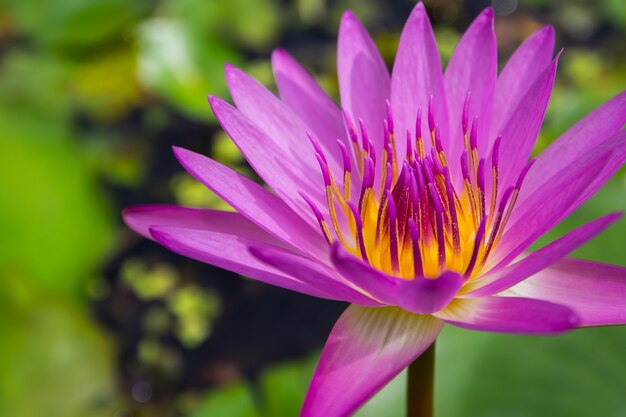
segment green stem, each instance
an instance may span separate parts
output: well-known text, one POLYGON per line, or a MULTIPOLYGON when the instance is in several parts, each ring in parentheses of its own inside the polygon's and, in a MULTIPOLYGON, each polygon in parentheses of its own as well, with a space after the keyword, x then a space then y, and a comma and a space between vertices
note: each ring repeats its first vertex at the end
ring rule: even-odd
POLYGON ((409 366, 408 370, 407 393, 407 412, 406 417, 433 417, 433 411, 434 372, 435 346, 435 342, 428 349, 409 366))

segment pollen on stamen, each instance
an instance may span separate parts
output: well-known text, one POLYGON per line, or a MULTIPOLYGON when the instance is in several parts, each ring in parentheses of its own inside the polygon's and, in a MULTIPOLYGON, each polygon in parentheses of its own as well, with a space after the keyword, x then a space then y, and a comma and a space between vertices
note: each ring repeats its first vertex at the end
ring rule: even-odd
POLYGON ((360 214, 358 208, 351 202, 347 202, 350 209, 355 222, 356 238, 357 243, 359 250, 360 255, 363 260, 369 261, 365 244, 363 233, 363 222, 360 214))
POLYGON ((333 240, 329 230, 323 216, 321 212, 312 200, 303 193, 299 191, 299 194, 305 201, 308 204, 323 232, 323 234, 328 244, 332 244, 333 240))
POLYGON ((420 106, 417 111, 415 126, 415 136, 417 152, 420 160, 424 158, 425 154, 423 139, 422 128, 422 110, 420 106))
POLYGON ((414 157, 413 143, 412 136, 410 130, 407 129, 406 134, 406 160, 410 162, 414 157))
POLYGON ((499 135, 495 140, 491 155, 492 163, 492 177, 491 196, 489 216, 488 223, 491 224, 495 210, 498 193, 498 181, 499 159, 499 153, 501 138, 499 135))
POLYGON ((343 170, 344 168, 343 186, 344 198, 346 201, 350 199, 351 195, 351 165, 350 156, 347 149, 345 145, 341 140, 337 140, 337 143, 340 149, 342 156, 343 170))
POLYGON ((411 238, 412 244, 413 263, 414 271, 414 275, 417 276, 423 275, 423 266, 422 256, 420 248, 420 241, 421 241, 419 229, 416 224, 414 219, 410 218, 408 222, 409 230, 411 238))
POLYGON ((429 183, 428 186, 434 205, 434 209, 436 228, 436 234, 438 261, 438 265, 440 270, 445 268, 446 262, 445 240, 444 229, 444 216, 443 207, 438 193, 433 183, 429 183))
POLYGON ((465 279, 469 279, 476 265, 480 251, 482 246, 487 224, 487 218, 483 217, 480 223, 475 236, 473 245, 472 254, 468 265, 465 271, 464 275, 465 279))
POLYGON ((390 103, 386 101, 386 114, 382 122, 383 131, 379 137, 371 135, 364 120, 343 112, 347 141, 337 140, 343 168, 343 190, 338 189, 324 152, 329 152, 309 133, 309 139, 321 170, 330 224, 326 223, 322 213, 310 199, 306 199, 328 242, 338 239, 349 252, 388 274, 407 279, 436 278, 447 270, 455 271, 469 279, 480 271, 502 234, 513 209, 522 184, 532 162, 522 169, 515 183, 503 193, 498 190, 501 136, 496 138, 491 149, 479 149, 479 118, 470 114, 469 104, 470 93, 467 93, 461 118, 462 137, 442 137, 443 132, 437 124, 437 116, 434 109, 434 97, 429 97, 427 121, 432 146, 425 152, 423 139, 422 108, 416 108, 415 131, 407 130, 403 132, 406 147, 401 156, 395 149, 395 127, 390 103), (446 150, 451 139, 464 144, 459 160, 448 161, 446 150), (357 181, 354 197, 351 192, 352 181, 357 181), (460 184, 454 183, 459 176, 463 179, 460 184))
POLYGON ((388 209, 388 216, 389 222, 388 226, 389 232, 389 246, 391 265, 392 272, 397 275, 400 271, 399 259, 398 252, 398 238, 397 215, 395 201, 391 192, 387 191, 388 209))

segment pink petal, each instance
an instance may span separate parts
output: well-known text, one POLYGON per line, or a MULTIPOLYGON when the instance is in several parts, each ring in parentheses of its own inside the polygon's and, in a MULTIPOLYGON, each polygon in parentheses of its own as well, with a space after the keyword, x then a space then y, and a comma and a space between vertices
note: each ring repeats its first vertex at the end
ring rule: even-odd
MULTIPOLYGON (((549 196, 554 189, 554 184, 559 183, 565 184, 564 177, 569 181, 576 180, 578 176, 584 175, 587 180, 587 186, 579 189, 573 200, 568 201, 568 205, 560 207, 560 215, 556 221, 560 221, 568 215, 590 197, 623 165, 626 158, 626 131, 622 130, 612 137, 581 155, 558 172, 550 177, 539 180, 534 177, 534 181, 541 181, 541 185, 531 182, 527 189, 525 181, 520 194, 517 207, 512 214, 509 224, 518 223, 529 212, 535 209, 533 205, 543 196, 549 196)), ((533 173, 536 163, 529 169, 528 178, 533 173)), ((554 164, 558 164, 556 160, 551 158, 554 164)))
POLYGON ((287 148, 296 144, 278 143, 270 138, 239 110, 217 97, 210 97, 209 102, 220 124, 236 144, 253 168, 270 187, 274 191, 297 213, 304 213, 313 224, 314 220, 307 205, 298 193, 300 191, 306 194, 321 208, 325 207, 325 193, 323 180, 319 165, 314 156, 314 151, 306 136, 299 137, 297 147, 307 155, 302 155, 302 159, 290 154, 287 148))
POLYGON ((507 289, 542 270, 571 252, 581 245, 601 232, 613 223, 622 217, 622 213, 615 213, 596 220, 579 227, 557 240, 506 268, 500 269, 473 282, 464 288, 470 290, 466 295, 473 297, 486 296, 496 294, 507 289))
MULTIPOLYGON (((265 142, 270 142, 275 154, 267 163, 286 165, 302 173, 302 180, 316 186, 323 184, 314 150, 307 137, 308 126, 283 102, 256 80, 236 67, 227 64, 225 73, 228 86, 237 108, 245 118, 251 124, 265 136, 265 142), (309 175, 314 172, 318 175, 309 175)), ((210 99, 211 106, 222 126, 236 143, 256 170, 257 166, 250 160, 254 156, 249 152, 244 151, 248 140, 245 135, 232 134, 223 122, 228 123, 228 115, 219 113, 229 113, 223 106, 215 105, 215 99, 210 99)), ((259 144, 256 137, 252 144, 253 148, 257 153, 259 144)), ((238 124, 243 124, 241 115, 238 124)), ((265 173, 257 171, 261 176, 265 173)), ((246 130, 240 126, 239 130, 246 130)))
MULTIPOLYGON (((391 85, 391 102, 395 119, 396 143, 397 153, 403 160, 406 146, 404 139, 407 129, 414 134, 417 111, 420 107, 425 120, 428 113, 428 107, 429 101, 432 95, 435 120, 440 130, 443 146, 447 150, 451 141, 456 139, 449 137, 448 110, 439 53, 430 22, 425 10, 424 6, 421 2, 416 5, 406 23, 401 36, 393 69, 391 85)), ((422 129, 426 138, 429 129, 425 123, 422 129)), ((427 151, 430 149, 430 141, 425 139, 424 143, 427 151)))
POLYGON ((552 26, 547 26, 530 35, 517 49, 507 62, 497 80, 495 91, 492 122, 488 140, 492 141, 502 130, 505 124, 512 114, 519 102, 524 96, 532 84, 551 62, 554 48, 554 30, 552 26))
POLYGON ((609 160, 611 150, 588 155, 577 164, 557 175, 553 180, 534 192, 523 206, 515 209, 500 243, 496 247, 495 252, 489 257, 489 264, 508 265, 539 237, 570 213, 572 205, 587 188, 609 160))
POLYGON ((450 130, 451 138, 447 152, 447 158, 454 163, 460 160, 461 154, 464 148, 462 122, 462 116, 467 95, 470 92, 468 112, 470 122, 478 115, 478 148, 482 154, 488 155, 490 151, 486 148, 488 140, 487 136, 489 129, 494 91, 497 73, 497 49, 494 28, 493 8, 488 7, 473 22, 462 37, 453 54, 446 68, 444 77, 450 121, 450 130))
POLYGON ((249 252, 251 247, 276 247, 272 241, 260 240, 235 227, 229 228, 230 232, 217 232, 210 230, 200 230, 171 227, 154 226, 149 229, 154 240, 175 253, 246 276, 262 282, 317 297, 335 300, 336 298, 325 291, 311 286, 295 277, 287 275, 260 261, 249 252))
POLYGON ((458 298, 445 309, 434 315, 450 324, 467 329, 503 333, 532 334, 556 334, 576 328, 580 324, 580 319, 570 308, 545 301, 527 298, 507 297, 486 297, 482 298, 458 298))
POLYGON ((399 280, 373 268, 363 261, 355 257, 342 248, 340 244, 335 243, 332 248, 331 258, 333 265, 344 278, 358 288, 367 293, 382 303, 390 305, 395 305, 398 282, 399 280))
POLYGON ((301 417, 345 417, 350 415, 430 346, 441 331, 442 322, 431 316, 425 315, 415 315, 397 308, 369 308, 352 305, 344 313, 335 325, 325 346, 304 403, 301 417))
POLYGON ((351 117, 355 125, 361 118, 365 124, 368 136, 373 142, 376 153, 380 158, 382 154, 383 142, 383 125, 386 115, 386 101, 389 97, 390 91, 390 79, 388 70, 377 48, 367 32, 355 15, 350 11, 346 11, 342 18, 338 37, 337 66, 339 87, 342 107, 351 117))
POLYGON ((319 142, 326 154, 327 158, 336 164, 335 169, 339 169, 339 149, 336 141, 346 136, 341 113, 334 101, 329 97, 310 74, 290 55, 285 50, 277 49, 272 53, 272 66, 276 82, 281 98, 306 124, 319 142))
POLYGON ((373 307, 382 305, 357 289, 352 288, 346 281, 330 268, 299 255, 291 251, 276 248, 264 247, 259 248, 253 247, 250 252, 263 262, 270 265, 288 275, 296 277, 300 280, 316 288, 321 288, 326 292, 341 300, 360 305, 373 307))
POLYGON ((565 213, 568 215, 593 195, 623 166, 626 159, 626 130, 622 130, 597 148, 612 150, 606 162, 596 173, 596 175, 585 190, 578 197, 565 213))
POLYGON ((581 260, 564 259, 508 290, 507 294, 538 299, 565 305, 574 310, 581 317, 581 326, 615 325, 626 324, 626 268, 581 260))
POLYGON ((129 227, 144 237, 152 239, 149 229, 154 226, 162 226, 212 231, 220 233, 230 233, 234 231, 255 239, 278 245, 285 245, 278 240, 274 238, 261 228, 238 213, 206 209, 198 209, 167 205, 147 205, 127 208, 123 211, 123 219, 129 227))
POLYGON ((368 264, 350 254, 339 245, 335 243, 331 257, 333 264, 343 276, 357 287, 368 293, 374 298, 388 305, 394 305, 416 314, 430 314, 444 308, 454 297, 463 284, 463 277, 456 273, 449 271, 444 273, 436 279, 430 279, 421 277, 410 280, 394 277, 386 274, 373 268, 368 264))
MULTIPOLYGON (((528 173, 519 200, 519 204, 523 205, 527 196, 531 195, 534 191, 549 181, 562 170, 579 163, 579 160, 589 153, 602 149, 616 148, 620 147, 619 131, 623 128, 626 121, 626 92, 622 92, 592 112, 562 135, 540 154, 532 168, 528 173)), ((599 178, 612 176, 616 168, 622 167, 623 161, 616 160, 616 164, 609 164, 601 170, 599 178)), ((621 139, 622 147, 625 140, 621 139)))
POLYGON ((280 199, 259 185, 241 175, 229 168, 207 157, 181 148, 174 148, 174 152, 177 158, 186 170, 199 181, 223 199, 249 220, 279 239, 289 243, 307 253, 317 256, 325 257, 327 245, 319 231, 314 229, 297 215, 280 199))
POLYGON ((510 185, 514 184, 523 167, 527 164, 542 124, 552 89, 556 73, 560 52, 550 65, 543 71, 520 100, 500 132, 502 136, 500 151, 499 174, 499 184, 505 189, 510 185))

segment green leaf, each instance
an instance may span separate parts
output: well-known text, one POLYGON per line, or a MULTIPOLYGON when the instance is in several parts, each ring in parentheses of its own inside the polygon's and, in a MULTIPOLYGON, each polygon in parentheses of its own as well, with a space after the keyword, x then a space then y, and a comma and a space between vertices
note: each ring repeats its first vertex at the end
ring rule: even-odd
POLYGON ((222 42, 227 41, 242 44, 249 47, 260 49, 273 44, 279 32, 281 24, 280 9, 277 0, 243 0, 213 1, 209 2, 202 0, 176 0, 168 2, 175 14, 184 20, 185 25, 189 25, 199 38, 210 37, 221 37, 222 42))
POLYGON ((161 18, 147 21, 140 26, 138 34, 139 40, 139 63, 138 74, 140 82, 161 96, 189 117, 201 120, 212 120, 213 116, 206 100, 207 94, 224 95, 227 90, 223 70, 225 62, 238 62, 238 54, 210 37, 196 37, 178 20, 161 18))
POLYGON ((218 416, 239 417, 260 417, 256 411, 253 399, 250 390, 244 385, 236 385, 231 387, 218 390, 209 393, 198 409, 192 413, 187 417, 214 417, 218 416))
POLYGON ((623 398, 624 376, 626 372, 626 358, 623 354, 623 347, 626 343, 626 333, 623 328, 598 328, 579 330, 561 337, 531 337, 473 333, 457 329, 449 329, 442 339, 442 343, 450 344, 448 356, 442 356, 440 360, 441 366, 438 401, 441 417, 464 415, 498 416, 507 415, 543 417, 584 417, 594 415, 621 417, 626 411, 626 404, 623 398), (468 352, 465 344, 471 337, 484 344, 480 350, 468 352), (466 371, 465 378, 456 378, 454 363, 465 362, 466 371), (454 397, 454 402, 445 400, 454 397))
POLYGON ((20 113, 20 118, 14 117, 11 124, 19 123, 23 126, 34 124, 45 125, 47 130, 54 128, 62 128, 70 119, 70 107, 66 95, 66 91, 68 79, 67 67, 63 62, 53 55, 27 53, 16 49, 7 53, 2 59, 0 69, 0 106, 6 109, 6 115, 20 113), (26 122, 25 118, 32 119, 26 122))
POLYGON ((2 337, 2 348, 0 352, 0 416, 38 417, 102 417, 114 415, 117 404, 116 383, 114 353, 111 342, 93 322, 87 318, 85 313, 66 301, 44 295, 24 276, 10 270, 0 270, 3 280, 3 288, 0 292, 0 333, 2 337))
POLYGON ((110 215, 86 164, 68 132, 53 124, 42 123, 27 114, 12 111, 8 108, 0 105, 0 212, 0 265, 8 265, 20 271, 46 289, 58 293, 79 294, 84 287, 84 282, 111 243, 113 232, 110 215))
POLYGON ((71 84, 72 93, 70 97, 77 108, 92 119, 103 124, 118 121, 141 104, 142 96, 136 76, 137 70, 137 58, 135 49, 128 48, 126 49, 113 50, 106 53, 101 52, 91 55, 73 68, 71 84))
POLYGON ((610 20, 617 26, 623 30, 626 28, 626 8, 621 0, 603 0, 602 4, 604 11, 604 15, 610 20))
POLYGON ((317 355, 307 360, 287 363, 270 368, 260 378, 261 391, 263 400, 263 416, 268 417, 291 417, 299 414, 304 398, 316 365, 317 359, 317 355))
POLYGON ((16 0, 7 0, 8 11, 16 21, 20 31, 30 36, 43 45, 57 48, 84 49, 114 39, 119 39, 128 33, 139 18, 149 10, 150 0, 129 1, 125 0, 69 0, 59 1, 35 0, 30 1, 16 0))

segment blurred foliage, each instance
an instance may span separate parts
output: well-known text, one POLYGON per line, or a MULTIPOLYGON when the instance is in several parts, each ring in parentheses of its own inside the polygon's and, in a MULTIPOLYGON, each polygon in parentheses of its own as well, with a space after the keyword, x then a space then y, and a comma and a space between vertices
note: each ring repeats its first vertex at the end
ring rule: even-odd
POLYGON ((30 125, 27 129, 15 128, 4 121, 0 115, 3 132, 0 142, 3 150, 0 156, 0 195, 2 201, 12 203, 0 205, 0 264, 7 264, 22 269, 32 279, 51 291, 77 293, 84 282, 84 278, 102 256, 103 250, 109 244, 112 232, 103 201, 87 172, 79 154, 67 144, 50 137, 53 133, 39 125, 30 125), (32 128, 41 129, 36 139, 30 136, 32 128), (46 136, 48 140, 42 143, 41 138, 46 136))
POLYGON ((181 173, 174 176, 171 181, 170 187, 177 203, 184 206, 199 207, 208 207, 221 210, 233 210, 231 206, 188 174, 186 173, 181 173))
MULTIPOLYGON (((221 368, 208 364, 203 349, 217 356, 219 341, 207 349, 214 332, 229 326, 220 320, 247 311, 250 301, 263 295, 254 285, 226 286, 217 273, 166 255, 148 242, 140 246, 123 227, 118 214, 122 207, 141 202, 171 202, 194 207, 231 208, 175 165, 168 146, 180 145, 203 151, 251 178, 256 178, 228 137, 217 127, 206 100, 208 94, 228 96, 223 71, 224 62, 233 62, 273 89, 269 60, 272 47, 284 46, 306 65, 334 98, 338 97, 335 69, 335 39, 342 10, 352 8, 372 32, 386 62, 392 64, 403 20, 414 2, 371 0, 240 0, 218 1, 190 0, 3 0, 0 4, 0 274, 3 285, 0 295, 0 416, 36 417, 169 416, 291 417, 298 413, 323 340, 311 339, 312 329, 331 323, 309 323, 289 338, 306 340, 298 350, 262 356, 240 359, 243 364, 224 363, 221 368)), ((584 329, 559 338, 532 338, 475 333, 447 327, 438 342, 437 410, 439 416, 624 416, 625 334, 620 328, 584 329)), ((626 4, 620 0, 494 0, 501 56, 507 57, 522 39, 544 23, 556 24, 557 46, 566 48, 536 153, 580 118, 626 86, 626 4)), ((490 1, 427 0, 443 62, 447 62, 465 26, 490 1)), ((539 242, 543 244, 586 220, 626 207, 626 182, 620 174, 571 217, 539 242)), ((577 256, 626 265, 623 250, 626 222, 622 221, 576 252, 577 256)), ((404 387, 402 374, 357 415, 361 417, 403 415, 404 387)), ((240 339, 232 336, 224 350, 236 352, 240 339)), ((272 334, 259 336, 259 347, 272 338, 272 334)))
POLYGON ((92 119, 104 123, 118 120, 140 105, 143 99, 136 77, 137 58, 132 49, 120 49, 111 51, 105 54, 96 56, 80 63, 71 72, 71 86, 72 100, 76 107, 92 119))
POLYGON ((189 348, 196 347, 210 335, 211 331, 211 323, 219 313, 221 307, 219 298, 211 292, 205 291, 194 285, 188 285, 174 292, 168 301, 168 306, 177 319, 177 335, 183 345, 189 348))
POLYGON ((201 405, 188 417, 211 417, 219 415, 225 415, 231 417, 290 417, 298 415, 307 386, 314 369, 317 357, 313 357, 304 361, 285 363, 274 367, 261 375, 256 388, 261 396, 260 403, 255 400, 255 396, 251 387, 241 384, 225 388, 209 393, 201 405))
POLYGON ((209 394, 197 410, 190 414, 190 417, 210 417, 222 414, 234 417, 259 417, 251 392, 245 385, 238 385, 232 387, 224 388, 217 392, 209 394))
POLYGON ((207 109, 206 97, 208 93, 219 95, 224 94, 226 86, 223 74, 223 63, 227 61, 237 62, 237 54, 217 40, 195 37, 183 23, 174 19, 156 18, 145 22, 138 28, 138 37, 140 60, 138 76, 140 81, 149 89, 165 98, 169 102, 190 116, 202 120, 210 120, 212 116, 207 109))
POLYGON ((43 0, 32 0, 28 1, 14 0, 5 0, 11 16, 14 20, 14 25, 19 35, 24 35, 47 48, 57 48, 67 52, 75 50, 83 50, 119 38, 120 34, 125 34, 129 32, 143 15, 149 10, 150 0, 138 0, 131 2, 123 0, 80 0, 56 2, 43 0))
POLYGON ((121 272, 123 279, 126 283, 135 293, 140 298, 144 300, 150 300, 166 296, 174 287, 178 279, 177 271, 170 265, 161 264, 154 266, 151 270, 147 270, 146 266, 139 260, 130 258, 123 265, 121 272))
POLYGON ((0 352, 0 416, 38 417, 43 416, 55 417, 110 416, 114 411, 114 399, 117 393, 115 371, 115 354, 113 345, 107 336, 93 320, 85 316, 80 307, 40 290, 23 275, 16 271, 6 270, 2 272, 3 289, 0 293, 0 333, 2 337, 2 348, 0 352))
POLYGON ((177 271, 173 266, 161 263, 149 268, 139 259, 130 258, 124 262, 121 271, 122 279, 138 298, 145 301, 160 301, 166 305, 167 311, 162 308, 151 308, 144 317, 144 328, 148 333, 163 334, 170 326, 170 314, 176 321, 176 334, 181 343, 189 348, 195 347, 205 340, 210 334, 212 321, 218 316, 221 309, 220 299, 211 291, 203 289, 192 283, 182 283, 177 271))
POLYGON ((190 30, 197 34, 200 39, 219 35, 233 45, 238 45, 263 50, 274 43, 281 28, 281 8, 277 0, 233 0, 225 2, 207 2, 196 0, 177 0, 168 2, 167 6, 171 7, 177 15, 181 16, 190 30))

